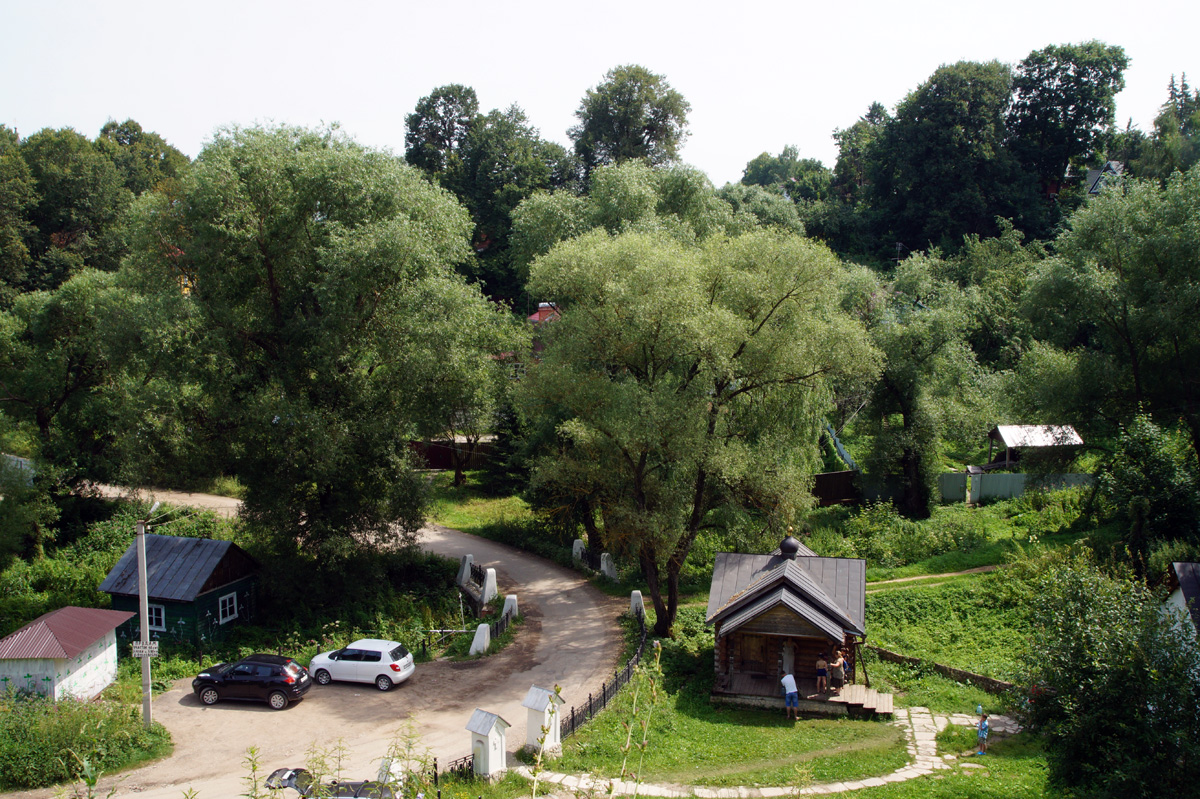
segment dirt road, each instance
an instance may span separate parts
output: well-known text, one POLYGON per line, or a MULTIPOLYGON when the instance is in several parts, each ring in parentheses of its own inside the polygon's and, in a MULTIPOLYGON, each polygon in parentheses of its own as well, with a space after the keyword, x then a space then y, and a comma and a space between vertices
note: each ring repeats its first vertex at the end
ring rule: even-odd
MULTIPOLYGON (((175 744, 174 756, 123 776, 116 795, 178 799, 189 788, 201 799, 232 797, 242 794, 246 748, 258 746, 263 771, 303 765, 307 749, 342 740, 350 753, 344 773, 347 778, 373 778, 393 736, 408 718, 414 721, 422 743, 443 764, 470 753, 470 735, 464 728, 476 706, 497 714, 513 725, 506 735, 510 753, 526 742, 526 710, 520 705, 530 685, 560 686, 569 707, 581 703, 615 672, 623 640, 615 619, 628 605, 605 595, 575 573, 518 550, 445 528, 429 527, 421 532, 422 547, 456 559, 470 552, 478 564, 496 568, 501 593, 516 593, 524 621, 514 643, 499 654, 475 661, 420 664, 411 680, 384 694, 369 685, 341 684, 314 686, 303 700, 282 711, 271 711, 265 704, 227 703, 203 707, 191 692, 189 678, 154 700, 154 717, 171 731, 175 744)), ((14 794, 41 799, 54 795, 48 790, 14 794)))

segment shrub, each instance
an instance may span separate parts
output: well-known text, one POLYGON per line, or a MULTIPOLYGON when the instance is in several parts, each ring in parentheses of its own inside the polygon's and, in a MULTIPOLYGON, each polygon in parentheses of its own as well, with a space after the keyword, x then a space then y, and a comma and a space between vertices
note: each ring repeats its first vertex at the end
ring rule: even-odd
POLYGON ((132 762, 164 754, 169 747, 169 734, 157 723, 150 731, 145 731, 139 713, 132 708, 105 703, 87 703, 66 699, 55 702, 39 696, 0 696, 0 788, 19 789, 43 787, 76 779, 85 760, 94 768, 109 772, 123 768, 132 762))

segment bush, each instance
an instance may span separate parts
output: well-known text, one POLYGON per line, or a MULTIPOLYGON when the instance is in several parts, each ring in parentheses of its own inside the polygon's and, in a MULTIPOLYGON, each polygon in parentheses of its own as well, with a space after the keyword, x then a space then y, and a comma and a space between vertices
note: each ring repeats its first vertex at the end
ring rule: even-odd
POLYGON ((859 557, 864 557, 874 566, 891 567, 901 566, 955 550, 963 551, 977 548, 988 543, 988 537, 981 524, 961 514, 941 515, 923 522, 916 522, 903 518, 892 504, 886 502, 868 503, 846 521, 844 529, 859 557))
POLYGON ((161 725, 155 724, 150 732, 145 730, 139 713, 134 709, 106 703, 87 703, 66 699, 55 702, 39 696, 0 696, 0 788, 19 789, 44 787, 76 779, 85 760, 94 768, 110 772, 147 758, 161 756, 170 748, 169 735, 161 725))

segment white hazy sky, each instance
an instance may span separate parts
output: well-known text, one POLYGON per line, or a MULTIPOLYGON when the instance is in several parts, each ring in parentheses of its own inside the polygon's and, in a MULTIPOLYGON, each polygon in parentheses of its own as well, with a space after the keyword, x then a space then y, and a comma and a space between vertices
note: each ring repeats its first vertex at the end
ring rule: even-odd
POLYGON ((544 138, 569 145, 566 133, 583 93, 615 65, 637 62, 662 75, 691 102, 690 132, 682 159, 704 170, 717 186, 740 179, 745 164, 763 150, 777 155, 787 143, 832 167, 836 157, 833 129, 850 125, 876 100, 891 108, 942 64, 963 60, 1016 62, 1040 47, 1096 39, 1124 47, 1132 62, 1117 107, 1118 121, 1149 130, 1172 74, 1189 73, 1200 86, 1200 4, 1192 0, 1013 0, 985 3, 962 0, 823 2, 760 0, 721 3, 609 0, 587 4, 544 0, 463 0, 445 3, 251 0, 85 2, 61 0, 0 0, 0 121, 26 136, 46 127, 72 127, 92 139, 107 120, 133 118, 192 157, 223 125, 280 122, 310 126, 335 121, 361 144, 403 153, 404 119, 420 98, 443 84, 460 83, 475 87, 483 111, 519 104, 544 138))

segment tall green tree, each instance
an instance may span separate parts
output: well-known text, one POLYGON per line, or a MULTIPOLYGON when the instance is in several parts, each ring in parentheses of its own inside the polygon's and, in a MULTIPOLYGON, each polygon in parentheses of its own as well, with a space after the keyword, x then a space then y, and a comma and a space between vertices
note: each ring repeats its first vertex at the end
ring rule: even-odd
POLYGON ((431 94, 420 99, 413 113, 406 116, 405 157, 408 163, 432 175, 440 174, 452 166, 479 114, 478 98, 473 88, 456 83, 436 88, 431 94))
POLYGON ((1005 146, 1005 123, 1011 97, 1012 73, 1008 66, 995 61, 986 63, 964 62, 941 67, 897 106, 894 117, 873 141, 868 158, 869 202, 883 217, 893 242, 913 252, 937 245, 947 251, 957 250, 966 234, 994 235, 998 232, 996 217, 1011 218, 1019 229, 1044 227, 1042 203, 1037 202, 1037 188, 1005 146))
POLYGON ((641 66, 632 64, 617 67, 609 71, 598 86, 588 89, 576 113, 579 123, 567 132, 588 172, 601 165, 619 163, 632 159, 641 159, 654 166, 677 160, 679 148, 687 137, 687 115, 691 107, 682 94, 672 88, 665 78, 641 66))
POLYGON ((28 243, 33 262, 22 290, 53 289, 87 266, 115 272, 123 252, 119 222, 132 197, 115 165, 87 138, 71 129, 53 130, 45 129, 22 140, 18 148, 29 167, 34 182, 36 201, 29 210, 29 221, 33 227, 28 243))
POLYGON ((1056 243, 1060 258, 1047 261, 1033 276, 1026 311, 1038 338, 1072 355, 1080 385, 1072 395, 1080 404, 1062 411, 1086 429, 1107 421, 1109 435, 1142 409, 1163 426, 1172 426, 1178 419, 1187 427, 1194 451, 1200 454, 1200 376, 1192 366, 1200 361, 1200 335, 1194 322, 1200 309, 1200 166, 1185 174, 1176 173, 1162 186, 1156 181, 1128 181, 1094 199, 1074 213, 1056 243), (1083 382, 1088 375, 1104 378, 1096 382, 1083 382))
POLYGON ((244 513, 279 534, 281 544, 342 547, 355 541, 410 542, 423 518, 423 484, 407 444, 447 394, 433 389, 463 366, 491 356, 511 349, 504 315, 458 277, 453 268, 468 256, 469 217, 453 198, 393 156, 363 148, 331 131, 281 127, 226 130, 204 149, 184 181, 180 203, 150 196, 160 212, 141 215, 143 240, 163 242, 129 263, 147 289, 179 293, 183 276, 203 334, 196 351, 196 378, 223 413, 219 421, 247 493, 244 513))
POLYGON ((1014 97, 1008 123, 1016 156, 1041 183, 1044 191, 1056 191, 1072 163, 1078 168, 1091 156, 1101 136, 1111 129, 1115 120, 1115 97, 1124 87, 1124 72, 1129 62, 1123 48, 1093 40, 1082 44, 1054 45, 1033 52, 1017 65, 1012 87, 1014 97))
POLYGON ((98 149, 112 160, 122 177, 125 187, 137 196, 167 181, 180 179, 189 165, 188 157, 156 133, 144 130, 133 118, 120 123, 109 121, 101 129, 95 143, 98 149))
POLYGON ((873 372, 877 359, 861 327, 836 310, 838 260, 826 248, 798 237, 763 231, 730 238, 715 235, 693 246, 659 232, 612 234, 600 230, 560 244, 532 264, 531 289, 557 304, 562 315, 549 329, 546 349, 518 388, 525 416, 558 421, 556 447, 537 461, 533 484, 558 507, 583 513, 608 550, 638 559, 656 611, 656 635, 668 634, 678 612, 680 571, 699 533, 750 516, 780 531, 808 501, 810 480, 820 461, 816 446, 833 379, 864 378, 873 372))
POLYGON ((0 124, 0 309, 7 308, 26 283, 28 270, 32 262, 27 242, 33 231, 33 226, 28 217, 28 211, 36 202, 37 195, 32 175, 18 148, 19 138, 15 132, 0 124))

